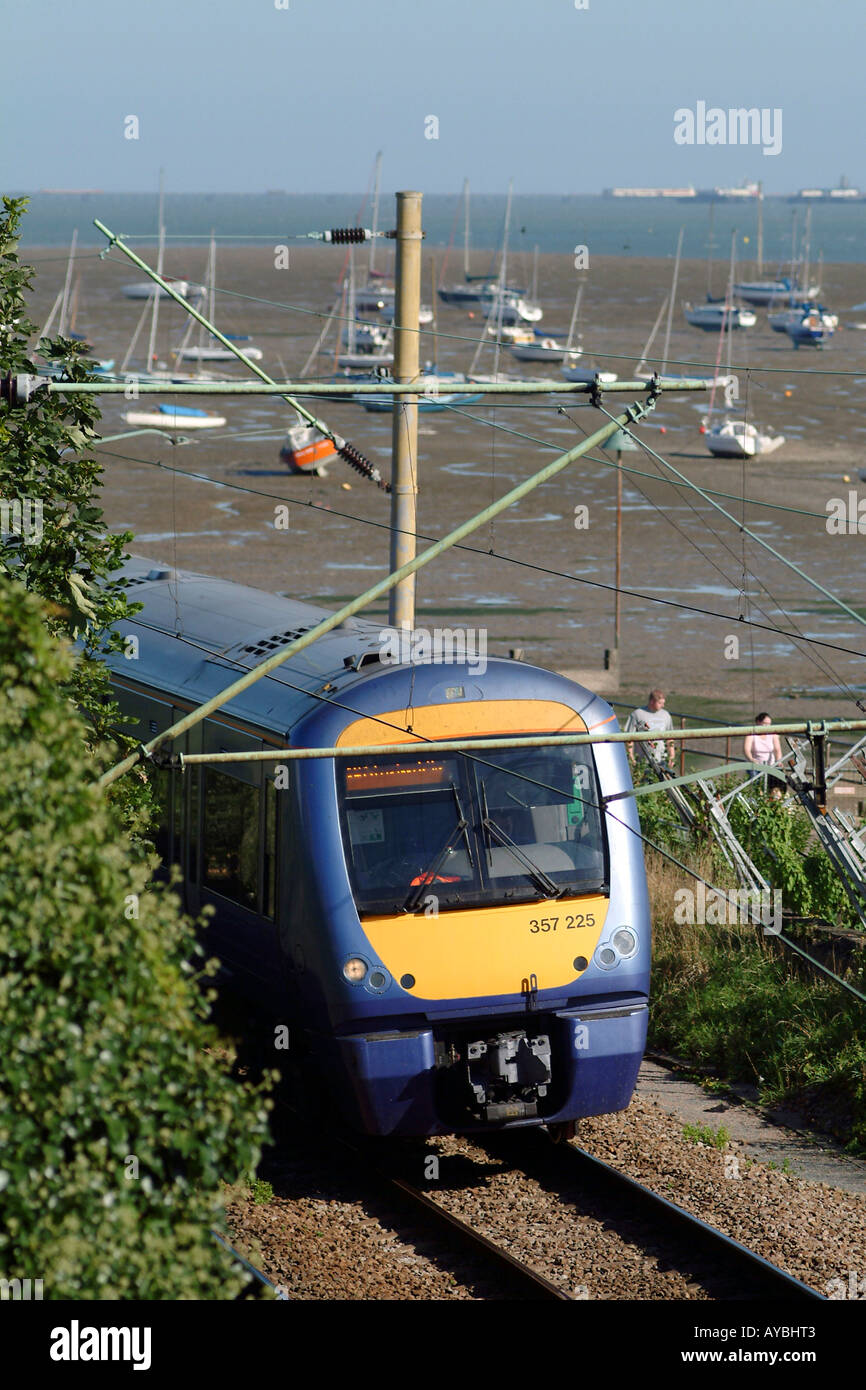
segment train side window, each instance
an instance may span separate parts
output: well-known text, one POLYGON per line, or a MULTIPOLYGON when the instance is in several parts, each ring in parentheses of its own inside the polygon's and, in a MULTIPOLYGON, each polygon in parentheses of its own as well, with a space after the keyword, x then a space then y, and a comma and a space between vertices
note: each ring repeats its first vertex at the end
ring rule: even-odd
POLYGON ((163 768, 153 771, 151 779, 151 788, 158 815, 154 832, 154 837, 156 849, 162 862, 167 865, 172 862, 172 782, 173 774, 163 768))
POLYGON ((259 854, 259 806, 260 788, 208 767, 205 774, 203 857, 203 885, 251 910, 256 910, 259 854))
POLYGON ((277 795, 273 780, 267 776, 264 785, 264 820, 263 889, 262 899, 264 915, 272 921, 275 917, 276 861, 276 811, 277 795))

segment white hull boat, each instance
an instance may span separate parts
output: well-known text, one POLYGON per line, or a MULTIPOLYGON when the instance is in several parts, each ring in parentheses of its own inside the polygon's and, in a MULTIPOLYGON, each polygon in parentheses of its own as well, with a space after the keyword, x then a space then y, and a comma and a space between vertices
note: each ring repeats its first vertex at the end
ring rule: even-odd
MULTIPOLYGON (((122 287, 122 293, 126 298, 134 300, 170 299, 172 296, 163 288, 150 281, 129 284, 122 287)), ((168 285, 185 299, 198 299, 207 292, 205 286, 184 280, 164 277, 168 285)))
MULTIPOLYGON (((434 318, 434 311, 430 305, 422 304, 419 308, 419 324, 424 325, 432 323, 434 318)), ((380 310, 380 316, 383 322, 390 324, 393 323, 395 315, 395 307, 393 303, 387 304, 380 310)))
POLYGON ((737 458, 741 459, 770 454, 785 443, 784 435, 761 433, 755 425, 741 420, 732 421, 726 420, 720 424, 706 430, 705 439, 709 452, 715 457, 737 458))
POLYGON ((123 418, 127 424, 140 428, 152 427, 167 429, 197 429, 218 428, 226 426, 226 418, 213 413, 181 406, 161 405, 155 409, 126 412, 123 418))
POLYGON ((355 290, 355 307, 362 312, 381 312, 390 306, 392 310, 395 302, 395 288, 383 285, 372 284, 355 290))
POLYGON ((342 368, 368 370, 378 367, 392 366, 394 360, 393 353, 355 352, 346 352, 340 354, 337 359, 337 365, 342 368))
POLYGON ((617 381, 617 374, 586 366, 572 365, 562 366, 561 375, 567 381, 606 384, 611 384, 617 381))
POLYGON ((793 285, 789 279, 783 278, 771 281, 734 283, 734 293, 749 304, 760 306, 766 306, 775 302, 784 301, 799 303, 805 303, 819 294, 819 287, 813 286, 801 289, 793 285))
POLYGON ((575 363, 582 354, 582 348, 576 347, 570 349, 553 339, 543 338, 532 343, 520 344, 512 344, 511 349, 513 356, 522 361, 539 361, 543 362, 558 361, 567 365, 575 363))
POLYGON ((832 336, 838 324, 838 316, 826 312, 818 306, 796 306, 768 315, 768 322, 774 332, 787 334, 796 348, 801 343, 819 344, 826 338, 832 336))
POLYGON ((482 307, 485 317, 507 324, 514 324, 518 322, 531 323, 538 322, 543 316, 543 311, 540 306, 520 296, 509 295, 507 291, 501 298, 495 291, 493 295, 485 295, 482 301, 482 307))
MULTIPOLYGON (((178 361, 187 360, 223 362, 238 361, 237 354, 222 346, 191 346, 178 350, 176 357, 178 361)), ((252 346, 244 346, 240 349, 248 359, 259 362, 263 356, 262 350, 252 346)))
POLYGON ((711 303, 692 305, 687 303, 684 308, 685 318, 691 325, 710 332, 721 332, 724 323, 724 331, 754 327, 757 322, 757 317, 753 310, 740 308, 735 306, 727 306, 723 303, 711 303))

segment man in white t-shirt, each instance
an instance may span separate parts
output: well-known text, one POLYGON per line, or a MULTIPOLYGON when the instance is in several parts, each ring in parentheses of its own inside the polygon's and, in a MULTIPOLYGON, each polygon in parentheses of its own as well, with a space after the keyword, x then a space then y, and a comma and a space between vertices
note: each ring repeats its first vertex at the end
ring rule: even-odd
MULTIPOLYGON (((663 690, 655 689, 650 691, 645 707, 636 709, 629 715, 625 727, 626 732, 640 732, 654 730, 664 731, 672 729, 673 725, 670 714, 665 709, 666 698, 663 690)), ((670 766, 674 765, 675 751, 673 740, 667 740, 667 757, 665 751, 665 740, 661 738, 657 740, 637 741, 638 756, 647 758, 647 749, 651 749, 657 760, 670 766)), ((628 759, 634 760, 634 743, 627 743, 628 759)))

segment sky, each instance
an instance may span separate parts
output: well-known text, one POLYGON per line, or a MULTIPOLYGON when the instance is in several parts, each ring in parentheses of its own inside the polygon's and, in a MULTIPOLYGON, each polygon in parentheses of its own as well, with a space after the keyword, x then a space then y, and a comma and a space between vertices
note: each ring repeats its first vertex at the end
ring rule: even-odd
POLYGON ((0 192, 72 187, 141 193, 156 187, 161 166, 173 192, 363 192, 376 150, 384 152, 383 187, 452 193, 468 176, 476 193, 501 193, 512 176, 518 193, 593 193, 611 185, 727 185, 759 179, 769 194, 833 185, 842 174, 866 190, 866 149, 862 137, 866 4, 858 0, 485 0, 97 0, 7 0, 3 10, 4 77, 0 94, 0 192), (676 144, 674 113, 699 107, 745 107, 781 113, 781 151, 765 155, 760 144, 676 144))

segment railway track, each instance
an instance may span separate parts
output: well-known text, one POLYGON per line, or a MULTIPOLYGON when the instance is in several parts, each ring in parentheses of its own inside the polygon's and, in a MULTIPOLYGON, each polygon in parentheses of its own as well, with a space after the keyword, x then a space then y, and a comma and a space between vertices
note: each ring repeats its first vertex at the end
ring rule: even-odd
MULTIPOLYGON (((457 1276, 462 1283, 484 1284, 503 1298, 534 1301, 552 1300, 574 1301, 566 1290, 512 1255, 501 1246, 439 1204, 382 1156, 389 1151, 387 1144, 355 1139, 344 1132, 328 1128, 318 1135, 331 1150, 336 1149, 386 1197, 391 1205, 401 1208, 416 1223, 431 1231, 448 1250, 458 1247, 462 1255, 470 1260, 475 1270, 468 1278, 464 1269, 457 1276)), ((278 1099, 277 1108, 284 1120, 296 1123, 303 1118, 294 1105, 284 1099, 278 1099)))
POLYGON ((602 1216, 625 1232, 629 1239, 665 1252, 665 1257, 706 1288, 714 1300, 760 1298, 826 1301, 825 1296, 726 1234, 574 1144, 555 1145, 546 1134, 537 1133, 505 1138, 483 1140, 479 1147, 543 1185, 552 1186, 581 1209, 602 1216))
MULTIPOLYGON (((473 1145, 516 1174, 531 1180, 556 1197, 563 1207, 563 1219, 558 1228, 564 1243, 578 1235, 569 1236, 569 1215, 587 1218, 612 1231, 629 1244, 647 1250, 648 1259, 679 1270, 714 1301, 761 1299, 825 1301, 825 1296, 698 1217, 572 1143, 554 1144, 545 1130, 526 1130, 487 1136, 472 1135, 473 1145)), ((372 1142, 329 1128, 319 1135, 331 1152, 338 1150, 388 1201, 434 1235, 445 1249, 469 1259, 474 1271, 468 1281, 460 1274, 460 1281, 490 1290, 494 1298, 571 1301, 594 1296, 592 1290, 575 1294, 511 1253, 497 1238, 494 1221, 486 1220, 484 1194, 480 1191, 478 1214, 467 1220, 412 1181, 425 1151, 412 1145, 395 1147, 383 1141, 372 1142)), ((277 1106, 293 1129, 302 1116, 284 1099, 277 1106)))

